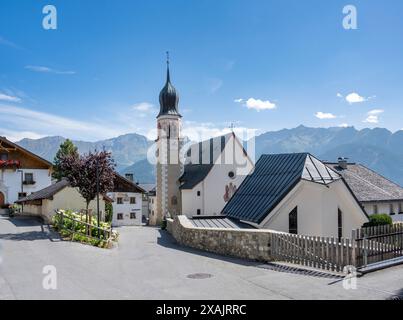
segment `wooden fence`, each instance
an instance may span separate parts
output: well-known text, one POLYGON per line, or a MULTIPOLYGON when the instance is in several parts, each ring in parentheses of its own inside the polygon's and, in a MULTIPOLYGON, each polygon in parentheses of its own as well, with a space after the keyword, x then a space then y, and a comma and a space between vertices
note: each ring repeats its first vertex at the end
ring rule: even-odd
POLYGON ((89 238, 100 240, 101 239, 100 235, 103 236, 102 240, 109 242, 112 238, 112 228, 106 229, 98 227, 80 220, 75 219, 63 214, 64 213, 56 210, 56 215, 59 221, 58 226, 60 229, 65 230, 71 233, 73 239, 75 234, 79 234, 85 236, 89 238), (72 222, 71 228, 66 228, 64 224, 64 220, 68 220, 72 222), (85 226, 85 232, 77 231, 77 226, 81 226, 85 226), (92 237, 92 231, 94 229, 98 230, 98 237, 92 237))
POLYGON ((338 272, 342 272, 345 265, 355 265, 354 259, 353 248, 350 239, 338 239, 331 237, 317 237, 298 235, 283 233, 272 233, 270 247, 272 256, 275 260, 288 262, 314 268, 338 272))
POLYGON ((345 266, 354 266, 358 269, 378 262, 385 261, 399 257, 403 257, 403 224, 395 224, 391 226, 382 226, 378 227, 364 228, 353 230, 351 239, 346 238, 322 237, 308 236, 283 233, 271 233, 270 245, 271 255, 274 260, 287 262, 324 270, 339 272, 343 272, 345 266))
POLYGON ((403 223, 397 223, 397 224, 374 227, 363 228, 352 231, 352 238, 355 242, 356 258, 356 263, 357 267, 363 267, 375 263, 396 258, 403 256, 403 223))

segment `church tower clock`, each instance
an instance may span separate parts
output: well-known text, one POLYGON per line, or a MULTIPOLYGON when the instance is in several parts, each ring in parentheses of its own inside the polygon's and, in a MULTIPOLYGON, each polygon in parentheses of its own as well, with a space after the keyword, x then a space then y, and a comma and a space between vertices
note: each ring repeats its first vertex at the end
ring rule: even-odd
POLYGON ((164 217, 173 217, 181 213, 181 202, 179 178, 182 172, 183 166, 180 160, 181 136, 181 116, 178 111, 179 95, 175 88, 171 83, 169 65, 169 55, 167 61, 167 74, 166 83, 159 95, 160 109, 157 119, 158 136, 156 141, 157 145, 157 149, 156 153, 157 159, 156 172, 157 178, 156 185, 156 215, 156 224, 160 223, 164 217))

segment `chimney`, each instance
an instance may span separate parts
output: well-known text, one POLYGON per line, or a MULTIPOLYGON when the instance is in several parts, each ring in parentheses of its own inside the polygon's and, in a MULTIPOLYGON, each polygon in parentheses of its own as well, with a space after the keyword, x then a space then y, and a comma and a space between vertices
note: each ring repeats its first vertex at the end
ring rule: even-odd
POLYGON ((134 182, 134 174, 132 173, 126 173, 125 176, 126 179, 131 181, 134 182))
POLYGON ((338 160, 338 164, 340 168, 344 170, 347 169, 347 164, 348 164, 347 162, 348 158, 343 157, 339 157, 338 160))

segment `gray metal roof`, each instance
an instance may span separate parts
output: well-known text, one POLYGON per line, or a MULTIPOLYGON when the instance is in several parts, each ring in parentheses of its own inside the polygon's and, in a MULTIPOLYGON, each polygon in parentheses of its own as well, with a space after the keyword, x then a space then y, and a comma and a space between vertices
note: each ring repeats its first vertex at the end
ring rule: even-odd
POLYGON ((341 176, 331 169, 327 167, 320 161, 308 153, 296 153, 292 154, 284 154, 262 155, 256 164, 253 172, 247 176, 235 194, 223 209, 222 214, 232 218, 256 223, 260 223, 280 202, 296 185, 301 180, 307 180, 315 183, 326 184, 332 183, 333 181, 341 179, 341 176))
POLYGON ((148 193, 153 192, 155 192, 156 186, 156 184, 155 183, 151 184, 143 184, 141 183, 138 185, 148 193))
POLYGON ((403 200, 403 188, 372 170, 360 164, 350 163, 347 164, 347 169, 343 169, 336 163, 327 163, 327 165, 331 167, 336 171, 343 176, 344 179, 360 202, 396 201, 403 200))
POLYGON ((198 216, 196 217, 191 218, 193 219, 189 219, 193 225, 194 227, 203 228, 217 228, 238 229, 253 229, 255 228, 251 226, 233 219, 223 216, 213 216, 209 217, 198 216))
POLYGON ((49 199, 55 195, 57 193, 66 187, 70 185, 69 181, 66 179, 64 179, 43 189, 29 195, 29 196, 20 199, 15 203, 21 203, 29 201, 40 200, 45 199, 49 199))
POLYGON ((219 157, 222 153, 226 145, 226 144, 233 135, 233 132, 225 135, 213 138, 191 145, 187 151, 187 156, 185 160, 184 173, 179 179, 182 184, 180 188, 183 189, 192 189, 206 177, 219 157))

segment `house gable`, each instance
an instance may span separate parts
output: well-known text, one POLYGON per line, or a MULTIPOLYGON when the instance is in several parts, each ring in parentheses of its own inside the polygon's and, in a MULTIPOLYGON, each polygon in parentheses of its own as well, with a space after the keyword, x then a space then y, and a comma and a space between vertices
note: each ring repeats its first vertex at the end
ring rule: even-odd
POLYGON ((16 166, 22 169, 52 169, 52 164, 48 161, 31 152, 12 142, 8 140, 4 137, 0 137, 0 154, 6 155, 7 160, 12 161, 16 161, 16 166))

